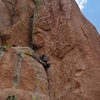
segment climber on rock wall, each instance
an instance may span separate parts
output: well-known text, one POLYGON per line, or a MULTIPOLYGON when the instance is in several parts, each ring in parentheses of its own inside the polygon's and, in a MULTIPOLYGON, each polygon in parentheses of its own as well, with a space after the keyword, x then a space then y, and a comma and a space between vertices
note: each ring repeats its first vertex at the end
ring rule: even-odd
POLYGON ((47 63, 48 60, 46 56, 44 54, 40 56, 40 58, 43 62, 47 63))
POLYGON ((48 60, 47 55, 46 57, 43 53, 40 57, 38 53, 37 55, 37 53, 33 51, 33 52, 34 53, 30 54, 26 52, 27 53, 23 53, 30 56, 38 62, 42 64, 45 70, 47 70, 50 66, 49 62, 48 64, 48 60))
POLYGON ((45 70, 50 67, 50 64, 48 63, 48 59, 44 54, 40 56, 40 60, 45 63, 43 64, 45 65, 43 65, 45 69, 45 70))

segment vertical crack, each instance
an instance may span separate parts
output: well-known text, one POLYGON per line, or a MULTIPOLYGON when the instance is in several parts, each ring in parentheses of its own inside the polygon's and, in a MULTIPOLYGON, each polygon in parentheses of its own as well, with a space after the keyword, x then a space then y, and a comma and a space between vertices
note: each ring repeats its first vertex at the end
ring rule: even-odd
POLYGON ((14 0, 12 4, 12 2, 7 0, 3 0, 4 3, 6 8, 7 8, 8 11, 10 16, 10 22, 12 26, 13 20, 14 15, 17 2, 17 0, 14 0))
POLYGON ((31 43, 29 45, 31 46, 29 47, 33 49, 33 37, 32 39, 33 35, 33 25, 34 15, 32 15, 30 19, 30 34, 29 39, 30 37, 29 41, 30 39, 29 43, 31 43))
MULTIPOLYGON (((36 21, 37 14, 39 9, 40 9, 40 6, 41 4, 44 4, 44 1, 41 0, 33 0, 34 4, 35 4, 35 8, 34 8, 34 16, 33 16, 33 21, 32 21, 32 34, 30 35, 30 45, 31 47, 34 51, 35 49, 39 49, 39 47, 36 44, 35 40, 34 40, 34 33, 35 33, 35 21, 36 21), (31 38, 32 36, 33 38, 31 38), (32 43, 32 42, 34 42, 32 43), (32 39, 33 39, 33 40, 32 39), (31 41, 32 40, 32 41, 31 41)), ((50 97, 50 80, 49 79, 48 69, 50 65, 50 63, 49 66, 47 66, 47 62, 43 62, 41 59, 34 56, 34 54, 32 56, 34 59, 36 59, 38 62, 43 65, 43 67, 47 76, 47 81, 48 81, 48 95, 50 97)), ((36 54, 35 54, 36 55, 36 54)), ((38 56, 39 57, 39 56, 38 56)))
POLYGON ((47 76, 48 88, 48 95, 50 98, 50 81, 48 72, 50 65, 50 64, 44 61, 43 63, 43 61, 40 57, 39 55, 34 52, 31 54, 30 54, 26 52, 23 53, 25 54, 32 57, 34 59, 39 63, 42 64, 43 67, 47 76))
POLYGON ((34 35, 35 31, 36 22, 38 15, 37 17, 39 10, 40 10, 42 5, 44 5, 44 0, 33 0, 34 5, 35 3, 34 14, 33 18, 32 31, 32 36, 31 40, 32 38, 31 48, 34 50, 36 50, 40 48, 40 46, 39 48, 35 41, 34 35))
POLYGON ((45 69, 46 75, 47 75, 48 87, 48 94, 50 98, 50 83, 48 71, 50 69, 45 69))

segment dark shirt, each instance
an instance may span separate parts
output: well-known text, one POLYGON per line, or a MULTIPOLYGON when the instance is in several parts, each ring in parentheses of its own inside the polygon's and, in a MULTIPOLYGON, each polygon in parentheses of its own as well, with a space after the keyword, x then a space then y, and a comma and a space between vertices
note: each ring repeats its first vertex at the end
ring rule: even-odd
POLYGON ((44 55, 43 54, 40 58, 42 61, 47 63, 48 60, 46 56, 44 55))

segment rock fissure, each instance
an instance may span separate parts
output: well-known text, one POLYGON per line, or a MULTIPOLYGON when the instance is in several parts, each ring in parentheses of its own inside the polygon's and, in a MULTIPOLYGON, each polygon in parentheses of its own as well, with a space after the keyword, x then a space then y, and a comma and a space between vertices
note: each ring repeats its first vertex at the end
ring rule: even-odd
MULTIPOLYGON (((44 69, 47 76, 48 86, 48 94, 50 97, 50 87, 49 74, 48 72, 50 65, 49 63, 49 67, 41 60, 39 55, 37 54, 35 54, 37 53, 33 51, 32 53, 27 52, 23 52, 24 54, 29 56, 36 60, 36 61, 42 65, 44 69)), ((39 87, 38 88, 39 90, 39 87)))
POLYGON ((6 8, 7 8, 8 11, 10 16, 10 22, 12 26, 12 23, 13 23, 13 17, 14 17, 15 9, 16 9, 17 0, 14 0, 13 4, 11 1, 8 0, 6 1, 6 0, 3 0, 4 3, 6 8), (12 6, 14 6, 12 7, 12 6), (13 9, 12 9, 13 8, 13 9))
POLYGON ((30 48, 34 49, 33 40, 33 38, 32 38, 34 34, 33 31, 34 28, 33 27, 34 20, 32 19, 34 19, 34 15, 32 16, 31 17, 30 23, 31 21, 30 26, 30 34, 29 39, 30 37, 29 41, 30 39, 30 48))
MULTIPOLYGON (((39 49, 39 47, 38 48, 34 39, 34 33, 35 33, 35 21, 36 21, 36 16, 38 12, 37 10, 40 8, 38 6, 39 6, 39 3, 38 0, 37 1, 36 0, 33 0, 34 3, 35 3, 35 8, 34 8, 34 16, 33 17, 32 25, 33 27, 32 27, 33 31, 32 31, 32 34, 30 35, 30 39, 32 39, 31 36, 33 36, 33 42, 31 41, 31 47, 33 50, 36 50, 36 48, 39 49), (33 43, 33 44, 32 44, 33 43)), ((30 55, 32 58, 35 58, 36 61, 38 61, 39 63, 42 64, 43 67, 46 73, 47 76, 47 81, 48 81, 48 95, 50 96, 50 85, 49 85, 50 83, 49 83, 48 69, 46 69, 44 63, 40 60, 40 58, 38 58, 40 56, 36 57, 36 53, 34 57, 34 54, 33 55, 30 55)), ((44 29, 45 31, 47 31, 47 29, 46 30, 44 29)), ((41 27, 40 28, 41 28, 41 27)))
POLYGON ((50 69, 46 69, 45 71, 47 76, 48 86, 48 94, 50 98, 50 85, 49 74, 48 70, 50 69))
MULTIPOLYGON (((47 76, 48 86, 48 93, 50 97, 50 87, 49 74, 48 72, 49 68, 48 66, 46 67, 45 63, 42 61, 41 60, 39 56, 39 55, 34 52, 34 53, 31 54, 27 53, 23 53, 25 54, 32 57, 34 59, 42 65, 44 69, 47 76)), ((49 66, 50 66, 50 65, 49 64, 49 66)))
POLYGON ((38 5, 36 1, 34 0, 32 1, 35 3, 34 14, 32 24, 32 34, 30 35, 31 41, 30 40, 31 44, 30 42, 31 47, 33 50, 37 50, 38 48, 37 44, 36 43, 34 38, 35 28, 35 24, 37 12, 38 5))

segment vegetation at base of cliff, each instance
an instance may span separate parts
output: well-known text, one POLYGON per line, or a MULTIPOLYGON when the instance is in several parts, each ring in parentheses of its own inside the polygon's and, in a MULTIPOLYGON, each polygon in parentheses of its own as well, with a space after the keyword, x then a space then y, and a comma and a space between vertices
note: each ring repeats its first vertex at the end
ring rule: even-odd
POLYGON ((17 100, 15 97, 15 95, 11 95, 13 96, 9 96, 5 99, 8 100, 17 100))

